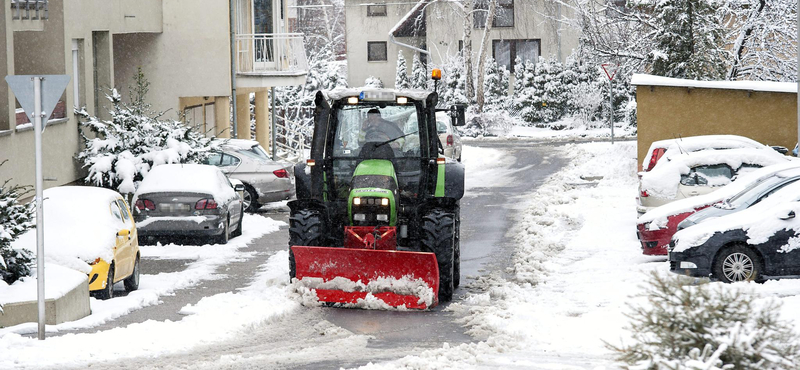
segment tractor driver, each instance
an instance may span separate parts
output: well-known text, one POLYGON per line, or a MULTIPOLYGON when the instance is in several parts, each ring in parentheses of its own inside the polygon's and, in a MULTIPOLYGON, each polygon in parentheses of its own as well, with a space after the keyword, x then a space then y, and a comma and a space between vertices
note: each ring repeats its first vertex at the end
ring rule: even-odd
MULTIPOLYGON (((359 140, 362 142, 373 141, 385 141, 398 138, 406 134, 403 131, 393 123, 382 118, 379 108, 372 108, 367 113, 367 119, 362 124, 362 130, 363 140, 359 140)), ((401 139, 400 139, 389 144, 395 149, 399 149, 402 145, 401 139)))

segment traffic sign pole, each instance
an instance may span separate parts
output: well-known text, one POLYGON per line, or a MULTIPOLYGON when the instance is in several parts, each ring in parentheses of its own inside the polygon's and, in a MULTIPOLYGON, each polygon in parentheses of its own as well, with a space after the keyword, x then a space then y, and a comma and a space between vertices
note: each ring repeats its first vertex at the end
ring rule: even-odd
POLYGON ((38 319, 38 340, 45 340, 45 271, 43 234, 44 228, 43 221, 43 196, 42 145, 42 123, 43 115, 41 93, 41 85, 43 78, 39 77, 33 77, 34 103, 34 107, 33 111, 30 115, 34 126, 35 150, 35 198, 36 214, 37 270, 37 297, 38 319))
POLYGON ((44 124, 50 116, 70 81, 70 76, 66 75, 7 75, 5 79, 20 104, 34 126, 35 156, 35 191, 37 264, 37 305, 38 327, 38 340, 45 340, 45 277, 43 193, 42 148, 42 135, 44 128, 44 124))

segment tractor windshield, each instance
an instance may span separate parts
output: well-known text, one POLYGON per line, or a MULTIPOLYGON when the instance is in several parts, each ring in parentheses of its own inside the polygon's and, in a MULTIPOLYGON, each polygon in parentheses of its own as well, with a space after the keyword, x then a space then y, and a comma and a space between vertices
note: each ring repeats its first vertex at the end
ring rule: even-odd
POLYGON ((420 169, 420 160, 427 148, 420 144, 420 134, 425 135, 424 122, 420 122, 420 112, 415 104, 399 105, 390 105, 384 103, 376 104, 343 105, 335 112, 335 136, 333 142, 332 152, 334 163, 334 180, 337 197, 346 198, 351 184, 353 172, 360 161, 367 159, 384 159, 392 161, 398 178, 398 184, 402 194, 404 189, 408 189, 407 194, 416 194, 418 190, 420 169))
POLYGON ((367 158, 372 157, 371 153, 361 153, 368 143, 382 143, 391 140, 391 142, 386 144, 391 150, 391 156, 395 158, 412 157, 420 157, 420 148, 418 114, 415 105, 392 105, 383 107, 358 105, 359 106, 344 106, 338 112, 336 134, 334 144, 334 157, 340 157, 367 158))

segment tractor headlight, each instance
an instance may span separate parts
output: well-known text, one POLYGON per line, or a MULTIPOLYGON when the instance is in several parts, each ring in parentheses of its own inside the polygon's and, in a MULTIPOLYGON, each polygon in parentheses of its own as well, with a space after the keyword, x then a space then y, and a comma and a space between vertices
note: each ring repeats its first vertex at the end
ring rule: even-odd
POLYGON ((378 214, 376 217, 377 220, 380 221, 384 221, 384 222, 388 221, 388 215, 384 214, 378 214))
POLYGON ((388 206, 389 204, 389 199, 387 198, 382 198, 381 201, 381 205, 384 206, 388 206))
POLYGON ((360 205, 361 203, 361 198, 357 197, 353 198, 353 204, 356 205, 360 205))
POLYGON ((354 220, 357 221, 365 221, 366 219, 366 218, 365 214, 354 214, 353 217, 354 220))

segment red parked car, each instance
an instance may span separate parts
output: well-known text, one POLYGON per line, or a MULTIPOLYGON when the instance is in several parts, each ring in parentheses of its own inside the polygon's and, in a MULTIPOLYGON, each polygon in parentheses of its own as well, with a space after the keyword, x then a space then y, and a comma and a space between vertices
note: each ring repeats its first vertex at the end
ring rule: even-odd
POLYGON ((699 211, 714 205, 718 205, 728 213, 743 210, 754 204, 758 203, 761 199, 777 189, 800 178, 800 163, 795 161, 784 164, 775 165, 759 169, 728 185, 712 193, 696 197, 684 199, 658 207, 646 213, 639 218, 637 224, 637 235, 641 243, 642 250, 645 255, 667 255, 667 249, 673 236, 679 229, 679 225, 689 217, 699 211))

